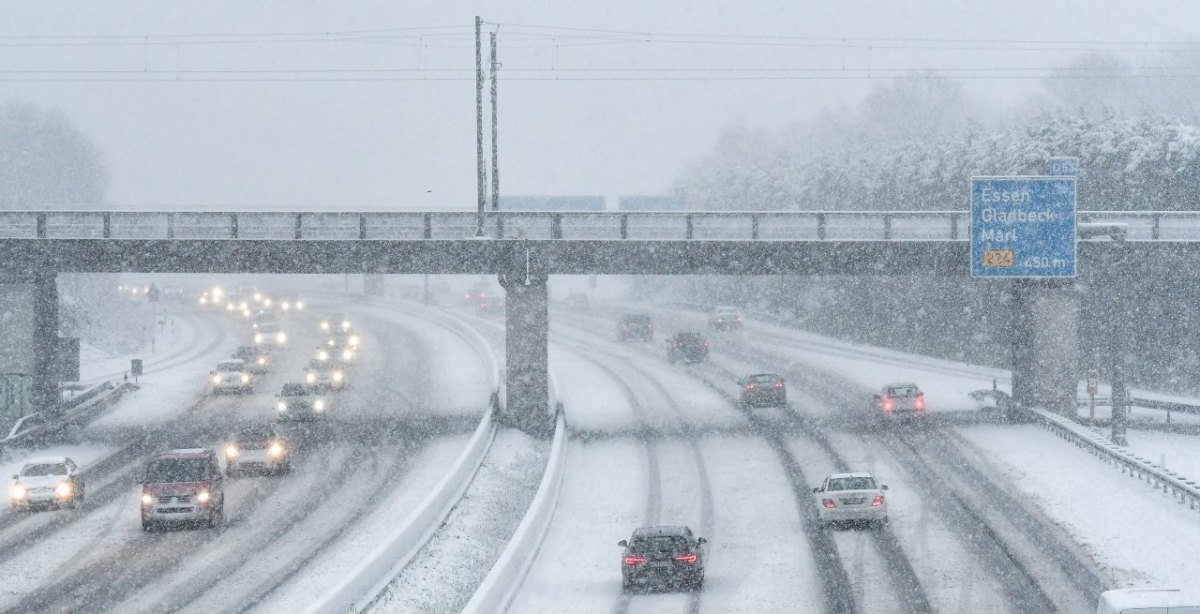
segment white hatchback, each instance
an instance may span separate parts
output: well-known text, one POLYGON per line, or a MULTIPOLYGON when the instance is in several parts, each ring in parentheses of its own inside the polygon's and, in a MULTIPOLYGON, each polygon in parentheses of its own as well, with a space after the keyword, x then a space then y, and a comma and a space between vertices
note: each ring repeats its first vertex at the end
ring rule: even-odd
POLYGON ((868 473, 840 473, 831 475, 825 479, 821 486, 813 489, 818 505, 819 515, 822 521, 828 524, 860 522, 881 526, 888 523, 887 501, 884 493, 888 487, 879 483, 874 476, 868 473))

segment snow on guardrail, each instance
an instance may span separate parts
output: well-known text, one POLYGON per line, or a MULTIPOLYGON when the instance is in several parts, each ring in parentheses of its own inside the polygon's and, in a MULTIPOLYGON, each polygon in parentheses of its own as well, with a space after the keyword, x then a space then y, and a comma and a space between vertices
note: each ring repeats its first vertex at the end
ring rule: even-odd
POLYGON ((71 404, 64 406, 62 413, 52 414, 45 412, 38 412, 24 416, 15 422, 7 436, 0 440, 0 447, 14 445, 38 436, 59 431, 72 424, 78 424, 89 419, 97 412, 112 405, 127 392, 136 388, 133 384, 126 382, 116 386, 106 381, 91 388, 71 401, 71 404))
MULTIPOLYGON (((489 367, 492 392, 488 408, 468 443, 447 473, 421 503, 413 509, 395 531, 381 541, 374 551, 365 557, 317 602, 305 609, 308 614, 328 614, 363 611, 379 598, 390 583, 429 540, 463 495, 484 459, 494 439, 496 428, 493 421, 500 397, 499 364, 491 347, 481 335, 460 321, 433 310, 424 309, 427 318, 438 321, 470 344, 489 367)), ((393 306, 382 300, 368 299, 369 303, 385 307, 393 306)))
POLYGON ((519 589, 541 546, 556 510, 565 467, 565 455, 566 423, 560 404, 549 461, 536 494, 521 522, 500 557, 463 610, 463 614, 491 614, 506 611, 519 589))
POLYGON ((1042 409, 1030 409, 1026 410, 1049 430, 1061 438, 1071 442, 1131 476, 1143 481, 1153 488, 1178 499, 1181 504, 1186 502, 1190 510, 1200 510, 1200 484, 1123 449, 1106 438, 1063 417, 1042 409))

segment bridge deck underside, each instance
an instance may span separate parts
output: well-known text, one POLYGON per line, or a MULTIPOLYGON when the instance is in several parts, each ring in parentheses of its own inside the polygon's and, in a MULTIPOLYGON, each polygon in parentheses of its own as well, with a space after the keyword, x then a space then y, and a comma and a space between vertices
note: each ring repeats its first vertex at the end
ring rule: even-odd
MULTIPOLYGON (((548 274, 902 274, 922 273, 967 276, 969 272, 969 243, 945 241, 796 241, 464 240, 332 240, 328 241, 224 240, 0 239, 0 275, 23 278, 39 271, 70 272, 253 273, 269 274, 320 273, 457 274, 514 272, 530 266, 548 274)), ((1080 268, 1103 263, 1122 251, 1127 262, 1165 257, 1197 258, 1194 243, 1080 242, 1080 268)))

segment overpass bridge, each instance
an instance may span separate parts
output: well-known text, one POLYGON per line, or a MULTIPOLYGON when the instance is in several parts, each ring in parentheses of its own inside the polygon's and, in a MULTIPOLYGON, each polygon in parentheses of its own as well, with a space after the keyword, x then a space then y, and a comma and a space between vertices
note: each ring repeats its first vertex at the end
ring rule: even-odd
MULTIPOLYGON (((155 212, 89 211, 0 211, 0 283, 27 288, 34 315, 33 347, 50 348, 58 333, 56 274, 115 272, 164 273, 231 273, 496 274, 507 293, 508 419, 534 431, 545 421, 548 321, 546 280, 551 274, 827 274, 886 275, 919 273, 968 277, 969 273, 969 211, 637 212, 504 212, 487 214, 480 237, 475 212, 155 212)), ((1074 407, 1078 301, 1071 280, 984 281, 1015 295, 1017 327, 1013 393, 1018 402, 1055 407, 1074 407)), ((1078 216, 1080 270, 1112 275, 1137 274, 1131 266, 1168 255, 1195 259, 1200 243, 1200 212, 1138 212, 1080 211, 1078 216)), ((35 405, 49 408, 57 397, 49 352, 35 352, 35 405)))

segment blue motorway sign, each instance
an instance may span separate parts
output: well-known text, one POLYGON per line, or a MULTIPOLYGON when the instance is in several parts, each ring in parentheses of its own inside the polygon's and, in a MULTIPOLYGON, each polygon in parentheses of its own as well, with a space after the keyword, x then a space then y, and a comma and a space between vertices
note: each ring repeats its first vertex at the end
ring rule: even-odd
POLYGON ((1076 273, 1076 186, 1074 177, 974 177, 971 181, 971 273, 973 277, 1074 277, 1076 273))

